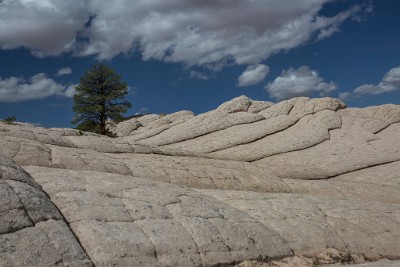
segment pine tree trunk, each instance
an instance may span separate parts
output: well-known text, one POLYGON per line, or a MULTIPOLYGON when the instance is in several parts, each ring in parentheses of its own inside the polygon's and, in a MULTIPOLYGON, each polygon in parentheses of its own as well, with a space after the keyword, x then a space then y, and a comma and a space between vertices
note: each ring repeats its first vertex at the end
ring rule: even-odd
POLYGON ((106 123, 104 118, 101 119, 100 128, 100 134, 105 135, 106 133, 106 123))

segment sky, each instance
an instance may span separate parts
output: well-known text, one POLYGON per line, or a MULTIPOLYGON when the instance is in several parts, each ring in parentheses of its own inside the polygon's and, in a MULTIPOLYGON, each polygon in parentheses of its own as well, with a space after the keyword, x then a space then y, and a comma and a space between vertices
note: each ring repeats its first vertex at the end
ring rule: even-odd
POLYGON ((138 113, 170 113, 182 110, 190 110, 197 114, 208 111, 233 98, 242 95, 258 100, 277 102, 297 96, 341 98, 349 107, 361 107, 391 103, 400 105, 400 15, 400 1, 396 0, 172 0, 68 0, 0 0, 0 120, 14 115, 18 121, 33 123, 45 127, 72 127, 74 89, 85 72, 98 62, 105 63, 116 71, 129 86, 129 92, 126 99, 132 103, 132 108, 124 115, 128 116, 138 113))

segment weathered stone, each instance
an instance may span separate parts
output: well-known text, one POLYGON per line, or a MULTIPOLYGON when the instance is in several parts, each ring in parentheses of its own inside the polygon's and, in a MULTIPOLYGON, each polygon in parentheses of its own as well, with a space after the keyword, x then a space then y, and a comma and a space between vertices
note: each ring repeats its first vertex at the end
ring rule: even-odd
POLYGON ((270 172, 265 168, 255 168, 249 163, 187 157, 152 155, 136 155, 134 154, 126 155, 121 154, 117 157, 130 168, 133 176, 138 177, 144 177, 148 179, 175 184, 192 188, 225 189, 232 189, 268 192, 288 192, 290 189, 283 181, 270 172))
POLYGON ((10 159, 0 155, 0 266, 94 266, 71 231, 56 207, 29 174, 24 171, 10 159))
POLYGON ((57 209, 47 196, 47 195, 40 190, 23 183, 11 180, 7 182, 17 194, 31 220, 35 223, 42 221, 53 219, 56 220, 61 220, 63 219, 61 215, 57 209))
POLYGON ((247 112, 250 105, 252 104, 251 99, 246 96, 241 96, 235 98, 220 105, 216 110, 220 111, 224 113, 247 112))
POLYGON ((293 249, 295 254, 313 257, 328 247, 345 250, 358 254, 363 254, 366 259, 375 260, 383 257, 395 259, 400 247, 397 241, 400 236, 400 213, 398 204, 392 204, 366 201, 360 201, 353 199, 348 200, 330 197, 289 194, 263 194, 251 192, 202 190, 202 192, 222 201, 250 215, 258 221, 272 229, 276 230, 293 249))
POLYGON ((12 232, 22 229, 26 227, 33 226, 33 223, 27 214, 23 205, 20 200, 18 196, 13 189, 6 181, 0 180, 0 234, 12 232))
POLYGON ((54 266, 58 265, 65 266, 93 266, 71 232, 68 228, 65 223, 54 221, 40 222, 36 227, 29 227, 13 233, 0 235, 0 266, 6 266, 54 266))
POLYGON ((324 179, 366 168, 400 160, 400 151, 397 146, 400 144, 400 123, 390 123, 375 134, 376 127, 366 128, 365 119, 352 116, 345 110, 341 110, 337 113, 342 117, 342 127, 329 131, 329 139, 316 146, 310 147, 306 149, 271 156, 257 161, 257 164, 268 166, 276 174, 280 177, 290 178, 311 179, 324 179), (314 155, 324 155, 317 157, 314 155))
POLYGON ((330 138, 329 131, 341 127, 341 119, 334 111, 328 110, 324 110, 312 115, 307 115, 299 120, 294 126, 288 128, 288 129, 255 141, 251 143, 245 144, 222 150, 210 153, 215 158, 245 161, 253 161, 269 157, 269 156, 286 153, 291 151, 302 150, 315 146, 330 138))
POLYGON ((143 126, 141 123, 136 120, 136 118, 134 118, 117 124, 116 126, 111 128, 111 131, 117 134, 117 136, 123 137, 121 136, 127 136, 133 131, 143 126))
POLYGON ((64 192, 49 190, 51 198, 57 205, 68 221, 89 255, 96 265, 107 265, 111 263, 118 265, 129 264, 135 261, 148 265, 184 265, 213 265, 221 263, 237 263, 249 258, 255 259, 260 258, 291 256, 291 249, 275 231, 259 223, 251 217, 209 197, 192 190, 122 175, 108 174, 107 180, 98 172, 85 172, 34 167, 26 167, 42 185, 45 190, 59 180, 64 192), (237 243, 234 252, 228 245, 230 240, 225 229, 225 237, 218 231, 228 223, 246 238, 237 243), (79 187, 87 189, 75 192, 68 184, 85 184, 79 187), (220 243, 211 248, 217 235, 220 243), (131 251, 141 244, 144 246, 139 250, 131 251), (97 187, 89 187, 90 183, 97 187), (51 181, 49 174, 54 177, 51 181), (202 231, 209 234, 202 235, 202 231))
POLYGON ((227 113, 217 110, 196 116, 192 119, 186 121, 164 131, 155 136, 142 140, 138 141, 139 144, 155 146, 161 146, 186 140, 220 130, 228 128, 234 125, 242 124, 246 124, 264 119, 264 117, 260 115, 246 112, 227 113))
POLYGON ((11 180, 21 182, 27 184, 31 186, 39 189, 41 188, 26 171, 19 166, 12 160, 0 154, 0 179, 3 180, 11 180))
POLYGON ((209 153, 254 142, 260 139, 288 128, 297 122, 296 118, 285 115, 280 115, 269 119, 262 120, 249 124, 236 125, 226 129, 218 131, 192 139, 164 146, 164 148, 181 149, 195 152, 196 153, 209 153))
POLYGON ((72 223, 71 227, 75 233, 79 238, 81 243, 96 266, 160 266, 156 257, 156 251, 153 244, 146 235, 135 223, 121 222, 101 222, 93 220, 87 220, 85 221, 72 223))
POLYGON ((71 129, 47 129, 23 123, 7 124, 0 122, 0 266, 92 266, 92 262, 97 266, 216 266, 241 264, 238 266, 312 266, 320 264, 352 264, 383 259, 400 259, 400 219, 400 105, 391 105, 363 108, 347 108, 342 101, 331 98, 310 99, 305 97, 295 98, 275 104, 241 96, 221 105, 215 110, 196 116, 190 111, 137 117, 116 125, 113 129, 120 137, 111 138, 71 129))
POLYGON ((248 112, 255 113, 259 113, 259 112, 268 108, 274 105, 274 103, 270 102, 260 101, 256 101, 252 100, 250 105, 248 109, 248 112))

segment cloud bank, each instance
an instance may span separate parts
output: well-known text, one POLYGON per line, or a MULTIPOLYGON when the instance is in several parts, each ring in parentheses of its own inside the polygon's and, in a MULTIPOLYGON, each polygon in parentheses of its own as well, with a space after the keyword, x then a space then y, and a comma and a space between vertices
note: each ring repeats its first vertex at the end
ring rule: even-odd
POLYGON ((366 84, 359 87, 354 90, 353 93, 358 94, 369 94, 376 95, 378 94, 400 90, 400 65, 399 67, 393 68, 386 73, 378 85, 376 85, 366 84))
POLYGON ((40 57, 52 55, 58 55, 64 52, 69 51, 76 40, 76 34, 80 31, 88 16, 85 1, 80 1, 74 0, 70 1, 56 0, 2 0, 0 3, 0 49, 11 49, 21 47, 25 47, 31 50, 33 54, 40 57))
POLYGON ((1 0, 0 5, 0 49, 9 49, 25 46, 38 56, 58 55, 64 52, 69 52, 79 56, 95 55, 100 59, 110 59, 122 53, 140 52, 144 60, 154 59, 169 62, 179 62, 189 66, 212 65, 222 65, 230 63, 251 65, 260 63, 272 54, 291 49, 312 39, 323 39, 338 31, 341 24, 348 19, 354 17, 367 10, 367 6, 355 6, 329 17, 319 15, 319 11, 328 0, 215 0, 138 0, 134 2, 127 0, 108 1, 104 0, 1 0))
POLYGON ((339 94, 339 98, 344 99, 358 98, 364 95, 376 95, 400 90, 400 66, 398 66, 389 70, 384 76, 381 81, 377 85, 369 84, 365 84, 358 87, 351 92, 346 92, 339 94))
POLYGON ((303 66, 296 69, 290 68, 288 70, 284 70, 281 75, 276 78, 273 82, 268 84, 265 88, 271 98, 277 99, 278 101, 294 97, 303 96, 309 96, 315 93, 319 93, 320 96, 324 96, 330 92, 336 90, 337 88, 336 84, 332 82, 328 83, 323 82, 323 78, 320 77, 317 71, 311 69, 307 66, 303 66))
POLYGON ((246 70, 239 76, 237 86, 242 87, 243 87, 256 84, 261 82, 264 80, 270 69, 269 67, 263 64, 254 64, 256 65, 252 65, 248 66, 246 70))
POLYGON ((28 82, 24 79, 19 77, 11 77, 3 79, 0 76, 0 102, 20 102, 30 100, 43 98, 56 95, 66 97, 72 97, 75 93, 75 85, 67 86, 62 85, 49 78, 43 73, 39 73, 29 78, 28 82))

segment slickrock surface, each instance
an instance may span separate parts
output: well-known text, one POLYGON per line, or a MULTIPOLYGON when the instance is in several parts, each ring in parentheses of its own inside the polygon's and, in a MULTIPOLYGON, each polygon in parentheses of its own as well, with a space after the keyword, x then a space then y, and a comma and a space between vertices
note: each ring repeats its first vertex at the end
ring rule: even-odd
POLYGON ((82 248, 65 220, 57 208, 32 177, 10 159, 0 155, 0 266, 94 266, 82 248))
POLYGON ((8 124, 0 122, 0 266, 248 266, 315 266, 323 264, 363 264, 354 266, 400 266, 400 106, 391 105, 363 108, 348 108, 340 100, 329 98, 312 99, 301 97, 277 103, 255 101, 243 96, 222 104, 217 109, 196 116, 188 110, 166 115, 151 114, 133 118, 116 125, 112 129, 119 137, 111 138, 69 129, 47 129, 22 123, 8 124))

